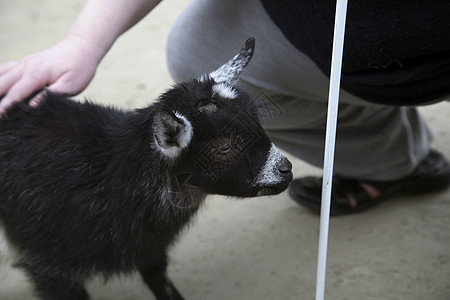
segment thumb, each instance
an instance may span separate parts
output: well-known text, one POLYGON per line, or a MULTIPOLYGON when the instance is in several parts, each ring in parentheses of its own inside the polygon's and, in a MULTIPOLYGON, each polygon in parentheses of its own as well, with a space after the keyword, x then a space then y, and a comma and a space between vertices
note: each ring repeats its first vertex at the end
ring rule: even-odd
MULTIPOLYGON (((46 89, 46 91, 57 93, 68 96, 73 96, 78 94, 85 89, 92 79, 94 74, 87 76, 79 76, 75 77, 68 75, 70 74, 66 74, 50 85, 46 89)), ((29 105, 33 106, 37 106, 44 99, 45 91, 42 91, 29 102, 29 105)))
POLYGON ((47 92, 51 92, 60 94, 70 96, 77 94, 77 92, 72 89, 67 83, 63 83, 60 81, 58 81, 42 90, 38 93, 30 100, 28 104, 33 107, 37 107, 45 98, 45 96, 47 92))
POLYGON ((46 93, 49 92, 70 96, 77 94, 77 93, 72 91, 70 87, 67 84, 63 83, 56 82, 42 90, 38 93, 30 100, 28 104, 33 107, 37 107, 45 98, 46 93))

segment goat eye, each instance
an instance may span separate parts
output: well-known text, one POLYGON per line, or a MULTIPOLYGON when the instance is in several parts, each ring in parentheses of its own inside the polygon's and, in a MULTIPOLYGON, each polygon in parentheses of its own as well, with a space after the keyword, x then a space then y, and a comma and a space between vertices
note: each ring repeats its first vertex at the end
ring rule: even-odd
POLYGON ((210 102, 208 103, 201 102, 199 106, 198 105, 198 110, 203 113, 204 112, 209 113, 213 113, 217 111, 217 107, 216 104, 210 102))
POLYGON ((232 148, 230 144, 223 144, 225 145, 221 145, 218 150, 220 152, 218 153, 225 154, 229 153, 232 149, 232 148))

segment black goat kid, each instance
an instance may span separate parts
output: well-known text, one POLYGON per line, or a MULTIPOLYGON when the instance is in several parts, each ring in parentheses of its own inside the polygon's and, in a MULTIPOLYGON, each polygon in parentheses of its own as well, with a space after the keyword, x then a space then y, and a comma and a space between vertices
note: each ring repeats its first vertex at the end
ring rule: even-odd
POLYGON ((78 103, 57 94, 47 93, 42 104, 37 109, 19 103, 4 117, 0 119, 0 221, 9 243, 20 254, 16 265, 25 270, 41 299, 53 300, 89 299, 83 283, 95 274, 107 276, 137 269, 157 299, 183 299, 166 275, 167 249, 198 209, 208 193, 247 197, 275 194, 285 190, 292 179, 291 164, 272 144, 260 125, 255 106, 247 95, 233 86, 253 55, 255 40, 249 39, 239 53, 221 67, 200 79, 177 85, 162 95, 156 103, 146 108, 126 112, 89 103, 78 103))

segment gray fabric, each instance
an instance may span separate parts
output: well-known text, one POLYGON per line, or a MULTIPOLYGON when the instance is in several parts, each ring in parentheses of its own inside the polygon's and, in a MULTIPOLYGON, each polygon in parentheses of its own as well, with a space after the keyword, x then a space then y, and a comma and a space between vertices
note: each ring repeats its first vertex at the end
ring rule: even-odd
MULTIPOLYGON (((168 38, 167 53, 169 71, 177 83, 209 72, 228 59, 241 48, 247 38, 253 36, 256 40, 256 50, 253 58, 238 85, 245 90, 260 103, 263 124, 269 135, 279 147, 316 166, 322 167, 329 80, 309 58, 291 45, 269 18, 258 0, 249 0, 245 1, 195 0, 187 8, 176 22, 168 38)), ((407 176, 428 153, 432 134, 416 109, 411 107, 392 107, 373 104, 341 91, 336 150, 335 174, 343 177, 370 180, 391 180, 407 176)))

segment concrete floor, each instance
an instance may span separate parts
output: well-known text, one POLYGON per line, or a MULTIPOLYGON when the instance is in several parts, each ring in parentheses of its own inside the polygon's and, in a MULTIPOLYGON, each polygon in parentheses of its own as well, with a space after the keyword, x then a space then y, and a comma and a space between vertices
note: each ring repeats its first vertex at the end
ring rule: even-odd
MULTIPOLYGON (((198 216, 197 221, 183 236, 171 252, 170 276, 187 299, 314 299, 319 223, 319 218, 291 201, 286 193, 278 196, 244 200, 238 200, 217 196, 210 197, 198 216)), ((446 300, 450 299, 450 191, 444 193, 411 197, 399 197, 362 214, 331 219, 326 294, 326 299, 369 300, 446 300)), ((165 66, 165 40, 171 25, 188 1, 164 1, 142 22, 121 38, 102 63, 96 77, 89 87, 79 98, 87 96, 102 102, 126 108, 140 107, 153 100, 172 83, 165 66)), ((64 33, 81 8, 83 1, 21 0, 8 1, 0 0, 0 62, 16 60, 28 54, 45 49, 63 37, 64 33)), ((136 299, 154 299, 137 276, 117 278, 105 284, 98 278, 89 284, 89 291, 95 300, 136 299)), ((8 266, 0 255, 0 300, 35 300, 32 288, 20 271, 8 266)), ((448 102, 421 109, 436 134, 434 147, 450 157, 450 131, 447 120, 450 110, 448 102)), ((296 177, 320 173, 320 171, 290 156, 296 177)))

